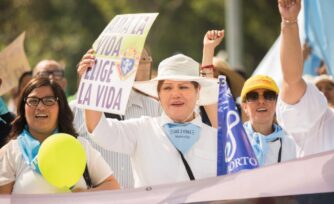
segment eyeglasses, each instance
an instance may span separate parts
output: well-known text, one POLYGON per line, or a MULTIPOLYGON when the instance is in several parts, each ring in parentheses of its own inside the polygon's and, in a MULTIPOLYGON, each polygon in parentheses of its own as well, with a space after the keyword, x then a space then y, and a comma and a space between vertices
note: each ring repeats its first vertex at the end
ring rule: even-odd
POLYGON ((37 76, 44 78, 49 78, 50 75, 52 75, 55 80, 59 80, 63 79, 65 74, 64 71, 65 70, 51 70, 49 71, 45 71, 39 72, 38 71, 37 76))
POLYGON ((58 97, 51 96, 47 96, 42 98, 34 97, 26 97, 24 100, 26 104, 32 107, 37 107, 40 101, 42 101, 42 103, 46 106, 52 106, 59 100, 58 97))
MULTIPOLYGON (((277 94, 273 91, 264 91, 262 96, 263 96, 266 101, 276 101, 277 97, 277 94)), ((259 100, 259 95, 261 95, 257 92, 250 92, 246 94, 246 101, 249 102, 255 102, 259 100)))

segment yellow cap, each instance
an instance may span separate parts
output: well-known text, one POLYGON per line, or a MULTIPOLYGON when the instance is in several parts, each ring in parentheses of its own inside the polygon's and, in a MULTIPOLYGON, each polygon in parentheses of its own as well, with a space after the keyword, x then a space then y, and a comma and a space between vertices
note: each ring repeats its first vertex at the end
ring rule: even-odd
POLYGON ((245 101, 245 98, 248 93, 254 90, 259 89, 267 89, 273 91, 278 95, 279 89, 276 83, 271 77, 263 75, 255 75, 257 76, 250 77, 245 83, 242 89, 241 94, 241 100, 242 102, 245 101))

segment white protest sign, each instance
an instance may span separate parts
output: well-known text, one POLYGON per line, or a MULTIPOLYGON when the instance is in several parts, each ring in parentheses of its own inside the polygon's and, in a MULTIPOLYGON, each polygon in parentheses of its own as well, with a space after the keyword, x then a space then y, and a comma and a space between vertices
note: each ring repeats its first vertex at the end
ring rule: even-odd
POLYGON ((96 62, 94 66, 83 75, 80 84, 77 95, 77 101, 78 107, 124 115, 127 103, 135 77, 141 54, 145 41, 147 35, 158 13, 143 13, 141 14, 134 14, 116 15, 111 21, 93 44, 93 49, 95 50, 96 62))
POLYGON ((2 95, 6 93, 16 86, 17 86, 18 82, 19 79, 22 74, 23 73, 31 70, 29 63, 24 50, 24 44, 23 46, 25 36, 25 32, 24 31, 21 35, 16 38, 13 42, 0 52, 0 78, 2 79, 2 83, 0 89, 0 95, 2 95))

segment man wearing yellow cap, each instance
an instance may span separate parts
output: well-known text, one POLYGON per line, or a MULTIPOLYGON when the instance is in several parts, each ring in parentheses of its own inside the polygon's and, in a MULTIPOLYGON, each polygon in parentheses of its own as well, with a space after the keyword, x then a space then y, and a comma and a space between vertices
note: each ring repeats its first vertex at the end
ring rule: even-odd
POLYGON ((268 76, 258 75, 250 78, 246 81, 241 92, 242 108, 245 113, 249 117, 249 121, 244 123, 244 127, 259 162, 260 166, 272 164, 296 158, 296 145, 294 139, 285 132, 275 121, 275 116, 276 102, 279 90, 279 89, 274 80, 268 76))
POLYGON ((282 18, 281 29, 281 60, 283 77, 282 88, 277 107, 277 119, 282 126, 290 135, 294 137, 301 150, 299 154, 303 156, 330 150, 334 150, 334 114, 333 109, 329 108, 325 96, 311 83, 306 83, 302 77, 303 71, 303 62, 302 51, 299 36, 297 17, 301 7, 301 0, 290 0, 286 1, 278 1, 279 10, 282 18))

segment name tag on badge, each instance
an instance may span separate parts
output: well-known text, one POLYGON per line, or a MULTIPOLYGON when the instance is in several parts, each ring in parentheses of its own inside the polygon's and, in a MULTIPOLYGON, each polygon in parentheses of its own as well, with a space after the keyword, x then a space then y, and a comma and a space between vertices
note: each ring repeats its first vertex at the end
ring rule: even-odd
POLYGON ((172 123, 168 123, 163 126, 164 130, 168 137, 175 147, 179 150, 185 155, 196 142, 198 140, 199 136, 200 127, 190 123, 184 124, 172 123))

